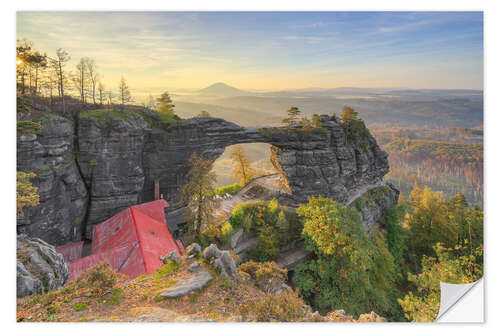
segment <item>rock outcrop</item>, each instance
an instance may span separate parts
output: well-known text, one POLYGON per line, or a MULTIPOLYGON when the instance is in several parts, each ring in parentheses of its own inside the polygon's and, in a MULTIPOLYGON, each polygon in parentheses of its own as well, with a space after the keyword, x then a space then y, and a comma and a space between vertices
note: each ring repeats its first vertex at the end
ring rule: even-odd
POLYGON ((186 180, 186 175, 190 167, 188 160, 193 152, 212 160, 219 157, 227 146, 243 143, 264 142, 272 145, 272 162, 281 174, 287 193, 283 195, 296 205, 306 201, 308 196, 315 195, 327 196, 345 204, 363 187, 379 182, 389 169, 386 153, 382 151, 368 131, 360 138, 348 138, 345 129, 334 118, 325 115, 321 116, 322 127, 308 130, 276 128, 245 128, 219 118, 200 117, 183 120, 167 129, 161 128, 157 114, 153 112, 124 112, 116 111, 107 115, 82 114, 78 122, 76 163, 73 157, 73 128, 69 121, 51 116, 43 122, 44 128, 42 135, 33 137, 21 136, 18 141, 18 153, 21 157, 18 166, 21 170, 41 169, 39 157, 44 157, 50 165, 62 165, 59 172, 54 171, 55 166, 50 168, 50 174, 38 180, 42 196, 40 206, 32 210, 19 222, 20 230, 58 244, 79 238, 80 230, 73 230, 71 222, 78 218, 85 218, 85 230, 86 237, 90 239, 93 225, 101 222, 128 206, 154 199, 154 181, 159 180, 160 192, 174 209, 179 207, 179 190, 186 180), (41 146, 51 142, 51 146, 45 149, 41 146), (89 206, 85 216, 87 201, 89 206))
POLYGON ((56 252, 55 248, 51 245, 38 238, 30 238, 23 234, 17 236, 17 297, 22 297, 33 294, 45 292, 59 288, 66 282, 69 276, 69 268, 62 255, 56 252))
POLYGON ((229 251, 223 251, 219 250, 215 244, 211 244, 210 246, 204 249, 203 253, 203 257, 211 262, 214 268, 218 271, 221 278, 225 278, 229 280, 234 280, 238 278, 238 273, 235 261, 231 255, 229 251))
POLYGON ((400 192, 392 184, 382 181, 370 187, 347 206, 357 209, 360 214, 365 230, 369 231, 373 229, 376 223, 386 214, 387 210, 397 204, 400 192))
POLYGON ((158 296, 162 297, 173 298, 187 295, 193 292, 202 290, 212 279, 212 274, 201 268, 188 279, 178 283, 173 286, 166 289, 158 296))
MULTIPOLYGON (((17 232, 40 238, 51 244, 58 245, 81 239, 88 202, 87 191, 75 160, 74 137, 74 123, 66 118, 51 115, 42 117, 37 120, 42 126, 41 132, 36 134, 32 133, 18 134, 17 143, 17 171, 34 172, 37 176, 32 180, 33 185, 37 187, 40 198, 40 204, 36 207, 28 207, 24 209, 24 216, 17 218, 17 232)), ((21 120, 31 120, 33 115, 22 117, 21 120)))

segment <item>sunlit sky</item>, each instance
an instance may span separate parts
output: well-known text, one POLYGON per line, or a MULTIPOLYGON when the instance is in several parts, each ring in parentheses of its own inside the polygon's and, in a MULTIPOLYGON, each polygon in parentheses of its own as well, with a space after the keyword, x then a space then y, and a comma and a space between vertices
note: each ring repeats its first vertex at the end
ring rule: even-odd
POLYGON ((67 68, 73 70, 80 57, 90 57, 96 60, 104 84, 115 89, 122 74, 136 93, 157 93, 163 90, 199 89, 216 82, 223 82, 241 89, 262 90, 275 90, 299 88, 371 87, 457 89, 483 89, 483 14, 478 12, 291 12, 17 12, 17 37, 30 39, 39 50, 53 56, 57 47, 67 50, 72 58, 67 68))

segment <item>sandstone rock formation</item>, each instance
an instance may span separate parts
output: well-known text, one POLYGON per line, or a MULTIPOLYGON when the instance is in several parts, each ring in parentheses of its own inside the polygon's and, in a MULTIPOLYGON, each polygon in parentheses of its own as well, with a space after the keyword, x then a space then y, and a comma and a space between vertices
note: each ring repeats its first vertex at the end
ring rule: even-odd
POLYGON ((55 248, 51 245, 38 238, 30 238, 23 234, 17 236, 17 297, 22 297, 33 294, 45 292, 61 287, 67 280, 69 276, 69 268, 62 255, 56 252, 55 248))
POLYGON ((208 260, 212 263, 214 268, 219 271, 220 277, 225 278, 229 280, 233 280, 237 279, 238 275, 236 264, 229 251, 223 251, 219 250, 215 244, 211 244, 210 246, 204 249, 203 253, 203 257, 208 260))
POLYGON ((293 199, 300 203, 306 201, 308 196, 322 194, 345 204, 359 187, 378 182, 388 171, 387 154, 381 150, 371 135, 362 141, 348 142, 343 127, 329 116, 322 116, 323 129, 308 132, 273 128, 253 129, 244 128, 221 119, 205 117, 185 120, 178 126, 168 130, 152 128, 144 116, 137 115, 124 119, 111 119, 105 126, 91 118, 81 118, 78 132, 80 151, 78 158, 84 178, 90 189, 90 205, 87 229, 129 205, 153 199, 154 180, 159 180, 160 191, 173 207, 179 202, 179 189, 184 183, 189 167, 188 158, 193 152, 212 160, 220 156, 226 147, 234 144, 253 142, 266 142, 272 145, 272 161, 282 175, 293 199))
MULTIPOLYGON (((25 233, 33 237, 37 237, 55 245, 60 245, 72 241, 77 241, 81 239, 88 201, 87 191, 75 160, 74 139, 74 124, 68 119, 56 116, 46 116, 40 120, 42 127, 41 133, 35 134, 22 134, 17 137, 17 170, 36 173, 37 177, 33 179, 33 185, 37 187, 40 198, 40 205, 36 207, 29 207, 24 209, 24 216, 17 218, 17 227, 18 233, 25 233)), ((23 117, 22 120, 28 120, 32 117, 23 117)))
MULTIPOLYGON (((28 171, 39 169, 48 173, 39 177, 34 185, 40 186, 41 202, 38 207, 27 210, 26 217, 19 221, 19 230, 57 244, 79 239, 83 227, 86 238, 90 238, 93 225, 101 222, 128 206, 154 199, 154 181, 159 180, 160 191, 173 209, 179 206, 179 188, 185 183, 189 165, 188 160, 191 154, 196 153, 214 161, 224 152, 225 147, 239 143, 264 142, 272 145, 272 162, 279 171, 289 193, 283 195, 296 205, 306 201, 308 196, 319 195, 327 196, 345 204, 363 188, 379 182, 389 169, 386 153, 382 151, 370 134, 360 139, 348 139, 344 128, 332 117, 325 115, 321 116, 323 128, 306 131, 299 129, 265 128, 245 128, 219 118, 203 117, 181 120, 178 125, 165 129, 160 127, 157 113, 145 112, 125 112, 117 116, 95 117, 90 114, 81 114, 75 134, 71 121, 49 115, 42 123, 44 129, 42 135, 22 136, 18 139, 18 169, 28 171), (76 228, 72 226, 72 221, 82 221, 76 228), (74 133, 77 138, 73 144, 74 133)), ((377 216, 376 212, 363 215, 377 216)))

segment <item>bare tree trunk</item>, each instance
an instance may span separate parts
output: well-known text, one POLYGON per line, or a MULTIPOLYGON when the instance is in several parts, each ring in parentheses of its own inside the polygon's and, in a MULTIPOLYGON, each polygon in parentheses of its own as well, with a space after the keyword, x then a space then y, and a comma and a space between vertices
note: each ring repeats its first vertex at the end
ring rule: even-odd
POLYGON ((66 114, 65 100, 64 95, 64 88, 63 79, 62 64, 60 60, 59 61, 59 76, 60 92, 62 100, 63 108, 63 114, 66 114))

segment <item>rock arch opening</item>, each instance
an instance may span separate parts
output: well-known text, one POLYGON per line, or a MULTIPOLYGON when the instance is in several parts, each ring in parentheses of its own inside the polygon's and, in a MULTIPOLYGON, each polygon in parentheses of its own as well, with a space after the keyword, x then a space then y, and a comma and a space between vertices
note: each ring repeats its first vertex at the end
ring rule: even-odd
POLYGON ((250 168, 250 174, 248 178, 254 178, 278 173, 278 171, 273 165, 271 161, 271 145, 267 143, 246 143, 242 144, 238 144, 225 147, 224 153, 214 161, 212 170, 217 174, 217 187, 221 187, 231 185, 235 183, 241 183, 241 180, 236 178, 234 174, 235 166, 235 162, 233 162, 232 154, 238 149, 241 149, 242 151, 248 159, 250 168))

